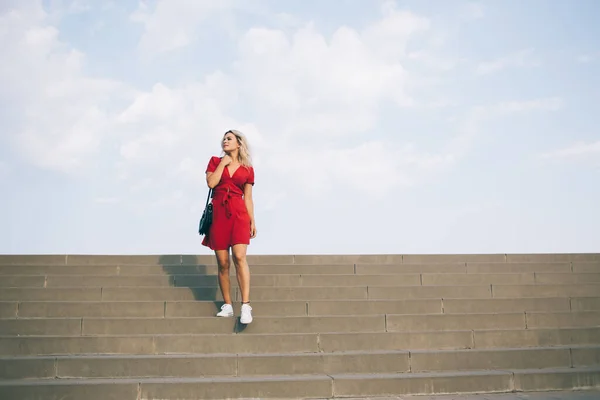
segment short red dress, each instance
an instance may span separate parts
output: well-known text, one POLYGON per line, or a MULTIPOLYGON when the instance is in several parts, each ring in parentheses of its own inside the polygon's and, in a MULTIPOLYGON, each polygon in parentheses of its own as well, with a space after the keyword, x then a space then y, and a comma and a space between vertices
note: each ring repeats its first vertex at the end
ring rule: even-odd
MULTIPOLYGON (((251 224, 250 216, 247 210, 243 196, 245 183, 254 185, 254 168, 240 165, 231 177, 227 166, 224 169, 220 181, 213 190, 213 220, 208 232, 201 243, 213 250, 228 250, 230 246, 237 244, 250 244, 251 224)), ((214 172, 221 161, 220 157, 212 156, 205 172, 214 172)))

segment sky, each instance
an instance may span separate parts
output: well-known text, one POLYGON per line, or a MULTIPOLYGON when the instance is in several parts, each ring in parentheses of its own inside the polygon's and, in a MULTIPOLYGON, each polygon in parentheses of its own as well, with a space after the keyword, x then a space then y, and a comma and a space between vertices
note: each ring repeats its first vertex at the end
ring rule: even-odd
POLYGON ((597 23, 599 1, 506 0, 500 1, 260 0, 0 0, 0 187, 0 254, 212 254, 196 231, 208 191, 204 175, 210 156, 221 154, 220 139, 229 128, 243 131, 250 142, 256 181, 253 191, 257 232, 247 254, 387 254, 600 252, 600 27, 597 23))

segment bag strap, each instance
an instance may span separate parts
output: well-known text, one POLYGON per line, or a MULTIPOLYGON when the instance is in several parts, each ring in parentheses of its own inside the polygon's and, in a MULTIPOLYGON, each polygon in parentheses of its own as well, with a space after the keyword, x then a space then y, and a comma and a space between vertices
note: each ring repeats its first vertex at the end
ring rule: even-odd
POLYGON ((210 198, 211 198, 212 188, 209 188, 209 190, 205 206, 205 208, 208 206, 210 198))

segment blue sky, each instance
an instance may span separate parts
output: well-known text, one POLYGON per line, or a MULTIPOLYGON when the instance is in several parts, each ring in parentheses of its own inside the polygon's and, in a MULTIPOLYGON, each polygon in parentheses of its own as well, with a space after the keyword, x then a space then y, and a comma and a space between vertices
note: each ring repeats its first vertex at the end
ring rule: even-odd
POLYGON ((211 254, 196 233, 207 190, 203 175, 210 156, 219 154, 219 140, 227 129, 239 129, 249 137, 257 175, 254 193, 258 235, 249 246, 249 254, 600 252, 600 184, 600 29, 593 18, 600 14, 600 4, 594 1, 395 1, 155 0, 151 1, 9 0, 0 3, 0 43, 4 61, 0 68, 0 180, 3 190, 0 199, 0 253, 88 253, 103 254, 162 253, 211 254))

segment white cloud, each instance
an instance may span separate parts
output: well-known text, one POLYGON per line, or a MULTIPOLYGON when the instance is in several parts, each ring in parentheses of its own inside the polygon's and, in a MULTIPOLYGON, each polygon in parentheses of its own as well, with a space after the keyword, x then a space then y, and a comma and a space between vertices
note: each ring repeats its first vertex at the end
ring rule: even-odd
MULTIPOLYGON (((381 9, 381 18, 360 30, 342 26, 326 36, 310 22, 293 31, 252 27, 239 38, 237 58, 231 70, 216 71, 199 81, 173 86, 158 82, 149 91, 135 90, 118 82, 87 77, 83 70, 85 55, 59 41, 57 29, 47 23, 45 13, 39 7, 12 17, 11 33, 29 47, 28 51, 19 53, 17 46, 9 49, 22 57, 16 61, 30 70, 13 69, 14 81, 23 81, 24 74, 40 77, 23 101, 29 111, 19 132, 17 143, 24 155, 37 165, 71 173, 82 173, 104 145, 104 157, 116 159, 115 174, 134 194, 157 189, 178 182, 186 185, 202 181, 208 158, 218 150, 218 142, 225 129, 236 128, 246 133, 255 151, 255 164, 263 174, 260 178, 270 182, 287 181, 290 192, 321 193, 336 185, 380 196, 400 187, 413 185, 452 166, 467 149, 482 120, 496 114, 560 107, 560 99, 544 99, 527 102, 504 103, 491 107, 474 109, 459 135, 444 145, 428 148, 396 138, 383 139, 375 133, 382 104, 387 103, 401 109, 423 104, 414 97, 420 82, 436 78, 418 69, 408 69, 407 60, 433 64, 438 60, 434 49, 425 45, 407 53, 407 45, 415 38, 437 38, 428 19, 396 8, 394 2, 385 2, 381 9), (252 103, 255 119, 248 122, 234 118, 235 109, 252 103), (351 141, 359 134, 376 135, 366 141, 351 141), (39 61, 31 66, 32 56, 39 61)), ((174 3, 157 2, 152 11, 142 2, 133 17, 146 24, 141 44, 154 42, 159 50, 166 51, 191 43, 198 22, 212 13, 231 6, 231 1, 218 5, 179 0, 174 3), (162 35, 177 23, 173 35, 162 35)), ((155 206, 185 200, 186 192, 156 202, 155 206)), ((267 184, 264 189, 282 199, 289 194, 267 184)), ((443 107, 451 103, 444 99, 434 99, 427 107, 443 107)), ((23 93, 24 86, 17 86, 12 92, 23 93)))
POLYGON ((492 114, 499 115, 536 111, 556 111, 561 109, 564 105, 563 99, 559 97, 549 97, 547 98, 543 98, 531 100, 502 102, 487 111, 492 114))
POLYGON ((288 134, 318 137, 322 135, 335 136, 367 131, 374 126, 378 102, 388 98, 402 106, 410 104, 412 99, 406 94, 405 84, 408 78, 406 71, 400 62, 386 62, 372 53, 369 46, 357 32, 348 28, 340 28, 329 39, 316 32, 313 26, 309 25, 298 31, 289 39, 282 31, 265 29, 251 29, 240 42, 241 59, 237 64, 237 70, 242 79, 242 85, 247 92, 253 94, 260 103, 288 121, 288 134))
POLYGON ((184 106, 182 99, 161 83, 157 83, 152 89, 150 93, 140 92, 130 106, 118 116, 118 121, 122 123, 137 123, 147 118, 152 118, 155 122, 168 120, 176 114, 178 109, 184 106))
POLYGON ((465 5, 461 11, 461 16, 466 20, 474 20, 483 18, 485 16, 485 12, 484 8, 482 4, 473 2, 470 2, 465 5))
POLYGON ((287 120, 292 120, 289 128, 292 134, 335 136, 367 131, 374 126, 380 101, 391 100, 399 106, 409 106, 414 101, 407 92, 406 85, 411 76, 402 63, 406 44, 414 34, 429 29, 429 21, 408 12, 394 10, 390 2, 383 6, 383 18, 360 31, 343 26, 339 28, 329 37, 325 37, 310 23, 288 36, 283 30, 260 28, 251 29, 244 35, 239 45, 241 56, 236 65, 236 71, 242 79, 241 85, 259 101, 287 120))
POLYGON ((164 53, 188 46, 195 40, 202 22, 217 15, 221 12, 228 10, 233 4, 233 0, 157 0, 152 10, 145 1, 140 1, 138 9, 130 16, 133 21, 141 23, 144 27, 144 31, 138 47, 145 53, 164 53))
POLYGON ((235 63, 238 86, 242 97, 246 94, 257 106, 258 123, 264 136, 271 139, 262 150, 270 154, 265 161, 265 168, 292 182, 293 190, 323 194, 335 185, 374 194, 390 193, 395 187, 413 184, 433 171, 442 170, 453 162, 452 154, 428 153, 411 144, 407 144, 395 138, 385 142, 377 138, 376 125, 380 117, 380 106, 387 102, 398 108, 414 107, 417 103, 408 88, 421 78, 421 71, 411 72, 405 66, 405 61, 409 56, 405 47, 415 35, 429 34, 430 22, 426 19, 409 12, 396 10, 393 2, 387 2, 382 8, 382 18, 360 30, 342 26, 328 37, 316 30, 315 25, 310 23, 290 34, 278 29, 252 28, 240 40, 240 58, 235 63), (376 137, 366 142, 352 144, 351 138, 370 133, 376 137))
POLYGON ((361 33, 368 48, 380 59, 391 62, 398 61, 398 57, 404 56, 409 42, 416 34, 428 31, 431 27, 431 22, 426 18, 420 16, 410 11, 402 10, 398 10, 395 1, 387 1, 381 6, 382 17, 380 20, 366 27, 361 33))
POLYGON ((101 204, 115 204, 120 202, 121 201, 120 198, 116 197, 98 197, 94 199, 94 202, 101 204))
POLYGON ((563 99, 558 97, 537 98, 539 99, 506 101, 484 106, 478 106, 472 107, 470 111, 461 123, 460 134, 453 139, 447 149, 448 152, 458 158, 466 154, 471 148, 475 140, 484 130, 486 125, 492 122, 496 119, 509 117, 513 115, 524 114, 535 112, 554 112, 560 110, 564 105, 563 99))
POLYGON ((114 102, 127 94, 126 87, 114 81, 87 77, 83 71, 85 55, 60 41, 57 28, 49 24, 48 14, 35 2, 0 16, 0 38, 5 54, 11 62, 0 65, 0 84, 3 88, 0 99, 14 106, 18 113, 10 116, 14 121, 14 131, 9 134, 14 144, 26 159, 39 166, 71 173, 81 172, 96 155, 101 143, 109 134, 114 102))
POLYGON ((418 150, 411 144, 400 146, 395 142, 368 141, 352 147, 328 148, 300 147, 276 154, 270 158, 266 168, 277 172, 280 176, 289 178, 280 184, 285 187, 295 186, 297 191, 316 198, 334 194, 338 191, 361 193, 367 193, 372 197, 382 196, 398 188, 407 187, 421 183, 419 179, 426 178, 431 172, 437 172, 449 166, 455 161, 452 154, 428 154, 418 150))
MULTIPOLYGON (((127 138, 120 147, 122 175, 130 178, 152 171, 163 176, 190 181, 202 179, 208 158, 218 147, 218 141, 225 130, 234 127, 246 133, 256 153, 255 164, 274 181, 283 179, 291 181, 291 190, 312 192, 315 186, 326 188, 335 183, 369 192, 373 192, 372 183, 381 180, 387 181, 376 190, 389 191, 396 185, 413 184, 416 178, 447 162, 450 156, 420 153, 415 147, 395 141, 385 144, 378 140, 353 145, 346 142, 348 137, 372 131, 376 125, 380 103, 390 101, 397 107, 409 107, 415 102, 407 91, 407 85, 414 77, 404 68, 403 61, 407 56, 405 47, 414 35, 427 32, 430 27, 428 20, 408 12, 396 10, 391 1, 382 6, 382 18, 359 31, 348 27, 340 27, 329 36, 321 34, 311 22, 290 33, 277 29, 252 27, 240 37, 238 44, 239 53, 231 73, 216 72, 202 81, 175 88, 158 83, 148 92, 139 92, 134 102, 119 115, 120 131, 144 132, 127 138), (235 107, 245 107, 244 103, 251 103, 256 117, 253 123, 235 120, 229 116, 235 107)), ((264 190, 276 192, 267 186, 264 190)))
POLYGON ((527 100, 520 100, 506 101, 484 106, 477 106, 473 108, 469 116, 468 120, 478 122, 493 118, 515 114, 525 113, 537 111, 556 111, 561 109, 564 105, 563 99, 559 97, 545 97, 547 98, 542 98, 527 100))
POLYGON ((415 51, 408 54, 408 59, 416 60, 422 62, 424 66, 431 69, 444 72, 449 71, 455 68, 466 60, 461 59, 447 58, 441 56, 433 51, 429 51, 421 50, 419 51, 415 51))
POLYGON ((541 154, 540 157, 544 159, 574 159, 581 158, 589 156, 600 156, 600 140, 598 141, 588 143, 584 142, 577 142, 565 148, 541 154))
POLYGON ((61 14, 67 13, 70 14, 76 14, 91 10, 91 0, 49 0, 48 3, 50 9, 61 14))
MULTIPOLYGON (((521 157, 532 147, 562 136, 562 97, 541 97, 548 93, 593 101, 597 86, 590 68, 575 68, 576 55, 556 61, 555 80, 538 81, 516 74, 508 88, 498 79, 472 79, 478 59, 481 75, 533 66, 558 51, 555 41, 538 41, 535 49, 495 58, 508 43, 481 39, 503 34, 501 27, 479 20, 510 11, 503 6, 490 12, 478 3, 463 2, 448 8, 418 4, 419 16, 389 1, 357 2, 340 13, 325 2, 228 1, 143 0, 129 5, 112 0, 111 5, 85 0, 0 0, 0 47, 7 62, 0 63, 0 102, 1 146, 0 179, 13 188, 2 201, 11 206, 17 203, 4 245, 10 251, 149 252, 206 252, 195 231, 208 192, 203 175, 210 156, 219 154, 219 141, 225 129, 236 128, 246 133, 253 145, 256 171, 255 202, 260 234, 251 252, 320 252, 501 251, 559 246, 580 249, 593 243, 552 230, 546 215, 558 215, 572 228, 566 231, 592 232, 598 221, 589 218, 594 193, 585 182, 574 181, 547 168, 528 168, 527 159, 512 168, 502 168, 507 156, 521 157), (91 219, 82 225, 75 217, 60 229, 27 245, 31 230, 22 221, 40 219, 18 197, 26 191, 39 190, 41 184, 61 188, 54 196, 57 215, 89 215, 91 219), (548 199, 543 208, 512 202, 505 193, 548 199), (100 41, 87 40, 101 23, 111 27, 111 34, 100 41), (384 218, 357 218, 360 208, 381 214, 384 218), (566 194, 589 189, 585 202, 566 194), (23 166, 30 180, 23 182, 15 173, 23 166), (481 44, 486 42, 489 59, 481 59, 481 44), (527 135, 519 147, 514 145, 516 135, 527 135), (313 232, 309 220, 320 221, 318 232, 313 232), (495 172, 493 182, 480 177, 487 172, 495 172), (127 221, 116 232, 114 221, 127 221), (530 185, 553 179, 553 185, 530 185), (587 85, 564 84, 579 79, 587 85)), ((547 153, 546 159, 598 160, 598 142, 589 141, 547 153)), ((579 130, 593 132, 594 122, 590 108, 570 107, 579 130)), ((571 50, 577 47, 576 36, 562 35, 571 50)), ((538 34, 550 38, 552 30, 542 26, 538 34)), ((515 35, 526 38, 527 32, 516 26, 515 35)))
MULTIPOLYGON (((227 77, 219 73, 208 76, 202 83, 194 83, 175 89, 159 83, 148 92, 139 92, 134 101, 119 114, 115 129, 123 133, 119 151, 121 159, 119 165, 120 175, 127 180, 140 180, 149 174, 155 177, 153 184, 160 184, 161 180, 177 179, 185 181, 198 180, 203 173, 209 158, 213 151, 218 148, 220 138, 227 129, 235 127, 250 132, 255 131, 251 125, 238 122, 229 116, 228 111, 232 98, 226 95, 235 92, 227 77)), ((260 136, 256 132, 253 137, 260 143, 260 136)))
POLYGON ((540 66, 541 62, 533 56, 533 49, 524 49, 515 53, 496 59, 497 60, 483 62, 478 65, 475 72, 479 75, 485 75, 498 72, 508 68, 527 68, 540 66))
MULTIPOLYGON (((165 193, 164 198, 153 201, 154 206, 173 204, 184 200, 192 192, 183 192, 174 197, 164 188, 202 182, 208 158, 218 151, 218 142, 225 129, 236 128, 246 133, 255 151, 255 163, 265 184, 262 188, 276 199, 283 199, 291 193, 322 193, 336 185, 343 190, 350 189, 375 195, 385 195, 396 188, 415 185, 452 165, 460 154, 452 146, 429 148, 395 138, 383 139, 376 134, 382 103, 399 109, 417 106, 445 107, 450 101, 437 98, 428 103, 420 100, 419 84, 436 78, 417 67, 428 64, 433 73, 452 68, 454 64, 442 65, 434 50, 440 45, 428 19, 396 8, 395 2, 383 3, 380 19, 358 30, 343 25, 328 35, 321 33, 311 22, 294 29, 251 28, 239 37, 237 57, 232 66, 178 86, 157 82, 148 90, 137 90, 118 82, 87 77, 84 72, 85 55, 59 41, 57 28, 51 25, 42 9, 25 10, 11 27, 10 33, 30 47, 21 53, 16 45, 9 49, 20 56, 14 65, 12 82, 24 81, 23 76, 40 77, 23 101, 29 114, 23 115, 17 141, 18 147, 28 159, 40 166, 82 175, 101 151, 106 160, 114 159, 115 165, 103 165, 134 193, 165 193), (234 117, 237 108, 253 105, 254 121, 245 121, 234 117), (407 52, 409 42, 420 37, 425 43, 407 52), (367 141, 351 141, 362 134, 375 135, 367 141), (288 182, 286 191, 275 188, 280 181, 288 182), (17 64, 26 65, 30 69, 21 70, 17 64), (407 66, 408 60, 415 63, 410 70, 407 66)), ((202 20, 231 7, 233 2, 214 3, 178 0, 173 2, 158 1, 152 10, 142 1, 132 18, 145 24, 140 46, 157 52, 172 51, 191 44, 202 20)), ((24 93, 24 86, 16 86, 12 93, 24 93)))

